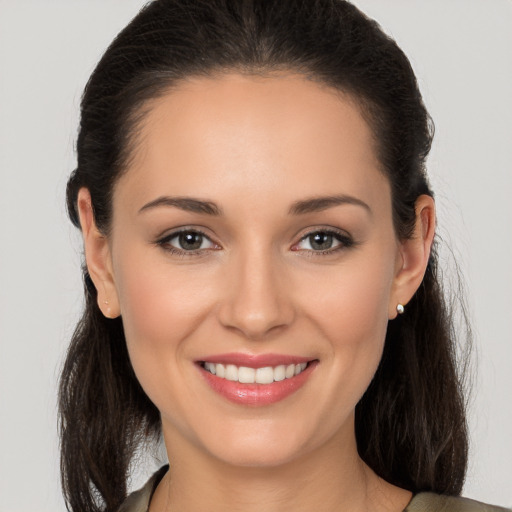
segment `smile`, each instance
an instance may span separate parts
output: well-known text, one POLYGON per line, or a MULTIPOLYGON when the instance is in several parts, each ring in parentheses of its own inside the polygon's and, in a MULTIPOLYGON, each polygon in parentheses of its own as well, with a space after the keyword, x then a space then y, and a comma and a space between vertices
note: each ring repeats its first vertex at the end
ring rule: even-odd
POLYGON ((258 368, 252 368, 244 366, 237 366, 233 364, 227 364, 208 362, 204 362, 202 367, 206 370, 220 378, 245 384, 269 384, 282 381, 286 379, 290 379, 298 375, 305 370, 308 364, 305 362, 296 364, 280 365, 275 367, 269 366, 258 368))
POLYGON ((269 354, 256 356, 239 354, 223 354, 225 355, 208 356, 202 361, 197 361, 202 376, 212 391, 235 404, 255 407, 269 405, 280 401, 295 393, 304 386, 319 363, 318 359, 310 359, 302 357, 269 354))

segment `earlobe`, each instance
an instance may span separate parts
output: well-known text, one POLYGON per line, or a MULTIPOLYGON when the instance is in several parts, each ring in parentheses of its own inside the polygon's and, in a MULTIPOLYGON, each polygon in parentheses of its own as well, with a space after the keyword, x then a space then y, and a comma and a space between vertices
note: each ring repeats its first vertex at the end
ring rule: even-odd
POLYGON ((392 293, 390 299, 388 319, 393 319, 401 312, 406 311, 406 304, 410 301, 422 282, 429 259, 435 232, 435 206, 433 198, 427 195, 420 195, 415 204, 416 220, 413 236, 400 242, 398 260, 392 293))
POLYGON ((89 274, 96 288, 98 305, 105 317, 110 318, 117 318, 120 314, 120 310, 117 292, 114 279, 110 249, 107 237, 102 234, 98 229, 95 222, 90 193, 87 188, 81 188, 78 194, 77 203, 84 245, 86 263, 89 274))

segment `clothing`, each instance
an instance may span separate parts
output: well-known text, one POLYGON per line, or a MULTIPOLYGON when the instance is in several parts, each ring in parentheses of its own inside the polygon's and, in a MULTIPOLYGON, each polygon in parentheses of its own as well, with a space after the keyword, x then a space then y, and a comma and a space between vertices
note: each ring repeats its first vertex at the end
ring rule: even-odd
POLYGON ((512 509, 504 508, 490 505, 472 500, 467 498, 444 496, 431 493, 420 493, 415 496, 406 508, 404 512, 512 512, 512 509))
MULTIPOLYGON (((420 493, 415 496, 403 512, 512 512, 512 508, 508 509, 489 505, 466 498, 443 496, 431 493, 420 493)), ((158 484, 168 469, 168 466, 162 466, 148 481, 141 489, 130 494, 119 510, 118 512, 147 512, 152 495, 158 484)))

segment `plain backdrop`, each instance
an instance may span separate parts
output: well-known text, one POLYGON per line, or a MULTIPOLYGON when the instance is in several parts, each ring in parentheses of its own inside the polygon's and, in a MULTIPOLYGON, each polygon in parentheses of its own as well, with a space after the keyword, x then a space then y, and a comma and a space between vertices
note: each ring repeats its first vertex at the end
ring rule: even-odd
MULTIPOLYGON (((65 215, 64 194, 67 177, 75 165, 74 144, 76 138, 80 95, 89 74, 107 45, 145 2, 141 0, 0 0, 0 512, 53 512, 65 509, 60 493, 56 425, 56 380, 68 341, 82 305, 82 289, 80 277, 81 242, 65 215)), ((450 273, 455 259, 463 273, 475 336, 475 373, 470 413, 471 457, 465 492, 466 496, 512 507, 512 338, 509 327, 512 314, 512 2, 508 0, 356 0, 357 5, 380 23, 399 43, 411 60, 437 130, 428 165, 437 199, 440 235, 453 249, 442 254, 450 273)), ((147 476, 142 473, 135 486, 147 476)))

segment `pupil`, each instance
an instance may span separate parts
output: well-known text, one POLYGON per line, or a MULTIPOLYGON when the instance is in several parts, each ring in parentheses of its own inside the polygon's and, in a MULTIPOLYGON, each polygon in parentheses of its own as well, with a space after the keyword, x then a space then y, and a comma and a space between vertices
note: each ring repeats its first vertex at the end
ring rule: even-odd
POLYGON ((321 250, 325 250, 331 248, 333 239, 333 235, 326 233, 320 232, 310 236, 310 244, 313 249, 321 250))
POLYGON ((179 238, 179 243, 182 248, 186 250, 195 250, 200 248, 202 244, 202 235, 198 233, 193 233, 187 232, 189 233, 180 233, 179 238))

